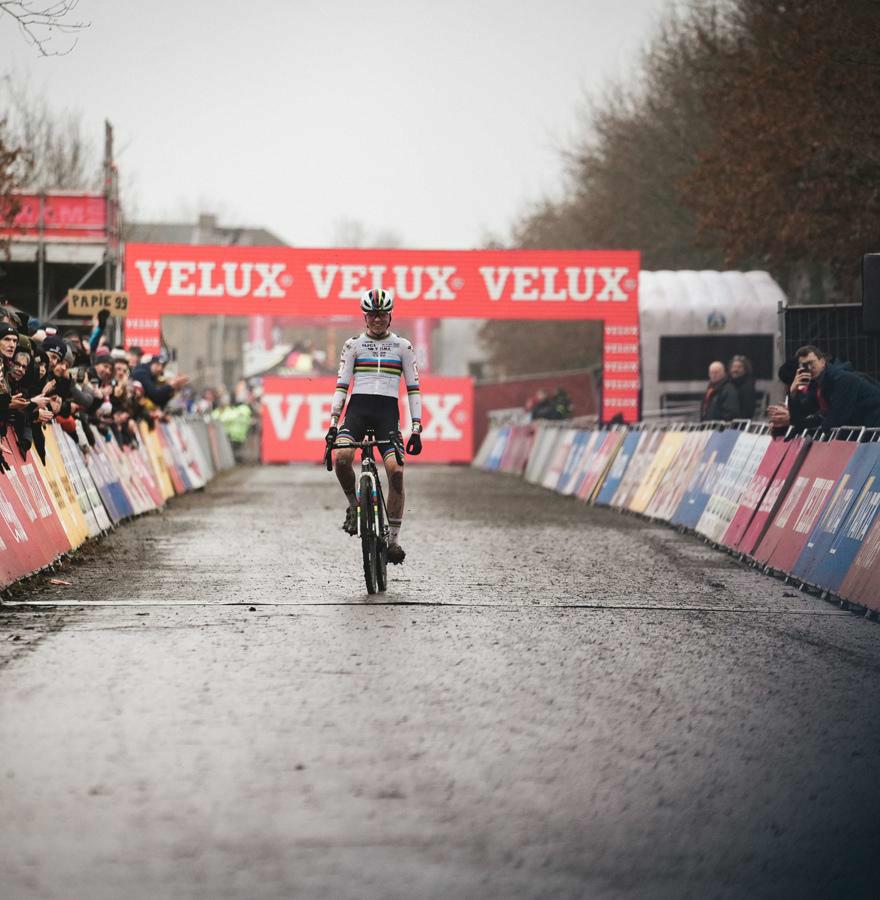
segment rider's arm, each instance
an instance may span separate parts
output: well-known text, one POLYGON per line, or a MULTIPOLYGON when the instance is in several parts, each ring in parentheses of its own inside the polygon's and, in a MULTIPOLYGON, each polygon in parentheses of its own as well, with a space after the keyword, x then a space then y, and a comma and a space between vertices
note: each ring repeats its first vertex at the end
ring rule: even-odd
POLYGON ((354 339, 349 339, 343 347, 338 373, 336 386, 332 400, 331 409, 331 425, 336 425, 342 412, 353 375, 356 355, 355 343, 354 339))
POLYGON ((411 343, 407 342, 402 349, 402 368, 407 390, 410 414, 415 432, 421 432, 422 403, 421 398, 419 375, 415 352, 411 343))

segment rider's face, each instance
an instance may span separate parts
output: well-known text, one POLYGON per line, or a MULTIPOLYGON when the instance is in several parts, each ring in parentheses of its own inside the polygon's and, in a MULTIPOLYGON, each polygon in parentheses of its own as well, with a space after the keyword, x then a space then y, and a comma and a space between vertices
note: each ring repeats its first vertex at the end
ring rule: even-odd
POLYGON ((372 336, 379 337, 386 333, 390 324, 391 316, 389 312, 369 312, 365 314, 365 321, 367 330, 372 336))

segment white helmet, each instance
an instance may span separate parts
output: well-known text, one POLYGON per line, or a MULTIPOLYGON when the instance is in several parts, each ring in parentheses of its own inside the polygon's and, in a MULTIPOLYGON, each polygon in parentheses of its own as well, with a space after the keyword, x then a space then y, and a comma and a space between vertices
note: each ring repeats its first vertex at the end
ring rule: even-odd
POLYGON ((391 292, 380 288, 374 288, 364 292, 361 296, 360 301, 361 308, 364 313, 373 312, 386 312, 391 313, 393 309, 393 296, 391 292))

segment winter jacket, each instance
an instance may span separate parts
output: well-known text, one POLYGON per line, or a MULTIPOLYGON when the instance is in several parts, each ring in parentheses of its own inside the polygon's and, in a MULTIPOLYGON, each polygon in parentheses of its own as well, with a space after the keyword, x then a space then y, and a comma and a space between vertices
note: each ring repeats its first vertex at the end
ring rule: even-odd
POLYGON ((754 418, 757 405, 757 393, 755 387, 755 381, 751 376, 745 375, 738 378, 730 377, 730 382, 736 392, 737 396, 739 411, 736 418, 746 419, 750 420, 754 418))
POLYGON ((815 422, 825 430, 846 426, 880 427, 880 386, 853 371, 849 363, 828 363, 819 378, 810 383, 808 390, 803 394, 796 392, 790 398, 790 407, 793 425, 797 428, 808 427, 815 422))
POLYGON ((163 409, 176 391, 171 385, 155 379, 151 371, 149 362, 136 367, 131 375, 132 380, 140 382, 143 386, 145 395, 156 407, 163 409))
POLYGON ((740 408, 738 396, 735 388, 726 377, 725 379, 715 384, 709 384, 701 406, 701 421, 730 421, 740 417, 740 408))

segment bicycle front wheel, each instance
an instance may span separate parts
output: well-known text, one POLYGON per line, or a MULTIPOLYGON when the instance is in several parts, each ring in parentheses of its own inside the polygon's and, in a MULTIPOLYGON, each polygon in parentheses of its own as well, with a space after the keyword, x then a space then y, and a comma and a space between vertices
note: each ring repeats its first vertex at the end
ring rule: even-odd
POLYGON ((376 510, 377 532, 377 564, 376 568, 377 578, 377 588, 379 592, 385 592, 387 588, 387 546, 388 538, 387 529, 384 518, 384 503, 381 490, 381 483, 377 487, 378 494, 376 510))
POLYGON ((362 476, 359 483, 358 501, 360 521, 360 532, 362 549, 364 576, 368 594, 374 594, 378 591, 379 539, 374 513, 373 483, 370 477, 362 476))

